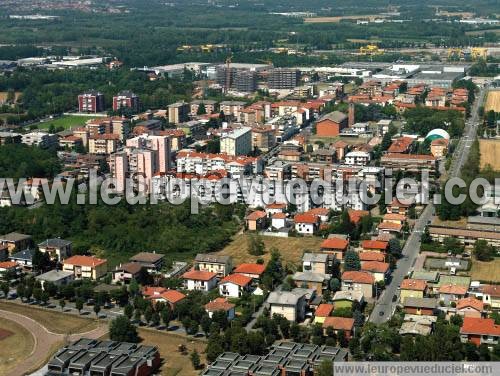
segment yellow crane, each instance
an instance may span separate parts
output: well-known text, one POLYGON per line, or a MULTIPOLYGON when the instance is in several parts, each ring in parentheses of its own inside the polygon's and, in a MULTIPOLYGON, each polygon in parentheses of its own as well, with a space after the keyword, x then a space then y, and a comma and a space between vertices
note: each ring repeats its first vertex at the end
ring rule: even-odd
POLYGON ((227 93, 229 92, 230 86, 231 74, 230 70, 230 66, 232 59, 232 55, 229 55, 226 59, 225 64, 226 62, 226 76, 224 88, 224 92, 227 93))
POLYGON ((385 52, 383 50, 379 49, 380 48, 376 45, 370 44, 369 45, 363 46, 359 49, 360 54, 365 55, 381 55, 385 52))
POLYGON ((472 48, 471 52, 471 56, 472 60, 486 60, 487 58, 488 50, 489 49, 485 48, 475 47, 477 48, 472 48))

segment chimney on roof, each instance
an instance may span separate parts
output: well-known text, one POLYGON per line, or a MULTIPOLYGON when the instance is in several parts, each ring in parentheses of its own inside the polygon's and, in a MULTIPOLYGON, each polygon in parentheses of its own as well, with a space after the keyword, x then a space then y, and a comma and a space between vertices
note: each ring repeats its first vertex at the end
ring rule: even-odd
POLYGON ((348 113, 348 126, 351 127, 354 125, 355 121, 355 106, 353 102, 351 101, 349 102, 348 113))

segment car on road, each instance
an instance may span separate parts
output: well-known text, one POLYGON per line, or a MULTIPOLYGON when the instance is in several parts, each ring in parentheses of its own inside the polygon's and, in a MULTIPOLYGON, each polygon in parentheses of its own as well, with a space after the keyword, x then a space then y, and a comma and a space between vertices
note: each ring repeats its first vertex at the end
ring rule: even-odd
POLYGON ((398 298, 397 294, 396 296, 395 294, 392 299, 392 302, 396 302, 398 298))
POLYGON ((380 311, 379 314, 379 316, 384 316, 385 312, 384 311, 380 311))

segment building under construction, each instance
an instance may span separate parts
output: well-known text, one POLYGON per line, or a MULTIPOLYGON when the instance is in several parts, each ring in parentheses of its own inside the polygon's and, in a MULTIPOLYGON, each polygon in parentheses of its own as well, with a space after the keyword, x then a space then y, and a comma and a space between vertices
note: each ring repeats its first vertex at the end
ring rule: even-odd
POLYGON ((218 84, 224 88, 228 88, 242 92, 251 92, 256 91, 259 72, 269 69, 270 65, 258 64, 230 63, 229 66, 221 64, 216 67, 216 80, 218 84))
POLYGON ((295 69, 279 68, 275 68, 270 70, 268 78, 268 85, 269 89, 292 89, 299 85, 300 79, 300 71, 295 69))

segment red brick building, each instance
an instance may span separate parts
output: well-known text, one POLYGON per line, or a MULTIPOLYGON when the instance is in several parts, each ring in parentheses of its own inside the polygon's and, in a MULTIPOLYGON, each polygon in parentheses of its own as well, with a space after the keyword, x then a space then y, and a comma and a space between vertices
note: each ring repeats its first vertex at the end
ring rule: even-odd
POLYGON ((91 113, 95 113, 102 112, 105 110, 104 98, 104 94, 94 90, 91 90, 86 92, 79 95, 78 100, 79 112, 91 113))
POLYGON ((322 117, 316 124, 316 135, 322 137, 333 137, 338 136, 343 128, 347 127, 348 123, 348 117, 343 113, 338 111, 334 111, 322 117))
POLYGON ((122 91, 113 97, 113 111, 119 111, 120 109, 129 108, 134 111, 138 111, 140 103, 139 101, 139 97, 135 94, 129 91, 122 91))

